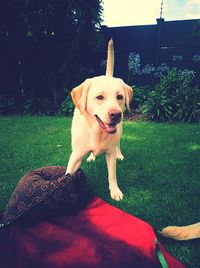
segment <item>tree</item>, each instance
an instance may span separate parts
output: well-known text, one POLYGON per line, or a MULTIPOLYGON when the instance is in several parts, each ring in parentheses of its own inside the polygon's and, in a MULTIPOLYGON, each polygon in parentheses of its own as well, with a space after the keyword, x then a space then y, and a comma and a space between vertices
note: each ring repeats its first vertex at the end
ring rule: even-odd
POLYGON ((90 69, 95 67, 103 42, 100 28, 102 7, 102 0, 45 0, 41 1, 37 0, 2 0, 0 6, 0 19, 1 55, 3 60, 0 67, 4 74, 3 78, 0 82, 5 94, 25 95, 32 96, 50 95, 56 106, 63 91, 63 86, 70 88, 81 81, 88 76, 90 69), (14 67, 11 74, 11 66, 14 67))

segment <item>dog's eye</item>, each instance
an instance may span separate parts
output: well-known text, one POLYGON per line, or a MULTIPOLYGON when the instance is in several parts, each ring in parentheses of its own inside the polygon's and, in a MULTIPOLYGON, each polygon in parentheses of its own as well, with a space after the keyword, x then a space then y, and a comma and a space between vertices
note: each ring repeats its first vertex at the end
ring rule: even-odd
POLYGON ((123 98, 123 95, 119 95, 121 94, 117 95, 117 99, 120 100, 124 99, 123 98))
POLYGON ((96 97, 96 99, 101 100, 105 99, 104 98, 104 96, 102 95, 100 95, 96 97))

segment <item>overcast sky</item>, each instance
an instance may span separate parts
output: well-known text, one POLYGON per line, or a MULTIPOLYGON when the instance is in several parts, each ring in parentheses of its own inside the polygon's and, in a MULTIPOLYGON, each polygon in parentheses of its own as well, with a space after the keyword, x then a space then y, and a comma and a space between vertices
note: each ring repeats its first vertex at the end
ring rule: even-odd
MULTIPOLYGON (((151 24, 156 24, 156 18, 160 17, 161 0, 103 0, 104 4, 103 6, 104 8, 103 17, 104 15, 104 21, 101 25, 114 26, 138 25, 151 24)), ((173 20, 198 19, 200 19, 200 0, 163 0, 163 17, 166 21, 173 20)))

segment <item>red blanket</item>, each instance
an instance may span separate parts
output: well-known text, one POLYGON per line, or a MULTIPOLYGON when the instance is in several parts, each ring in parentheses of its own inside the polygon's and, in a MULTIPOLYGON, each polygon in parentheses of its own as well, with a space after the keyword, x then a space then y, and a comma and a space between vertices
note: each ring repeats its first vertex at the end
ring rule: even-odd
MULTIPOLYGON (((155 234, 151 226, 145 222, 110 205, 99 198, 94 198, 85 209, 74 215, 70 216, 63 216, 50 221, 45 221, 29 226, 12 226, 0 229, 0 267, 5 268, 63 268, 67 267, 74 268, 82 268, 86 267, 90 268, 120 268, 124 267, 139 268, 154 268, 161 267, 156 255, 155 244, 154 246, 155 234)), ((183 268, 184 266, 165 251, 160 244, 160 247, 170 268, 183 268)))

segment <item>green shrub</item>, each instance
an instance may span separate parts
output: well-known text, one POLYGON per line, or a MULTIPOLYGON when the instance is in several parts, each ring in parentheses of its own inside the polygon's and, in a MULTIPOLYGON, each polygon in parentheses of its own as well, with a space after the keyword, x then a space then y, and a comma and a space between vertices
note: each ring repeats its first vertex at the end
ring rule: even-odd
POLYGON ((5 96, 4 94, 0 94, 0 114, 4 115, 13 114, 14 104, 14 98, 13 96, 9 97, 10 96, 5 96))
POLYGON ((196 88, 186 88, 184 92, 180 92, 180 94, 177 103, 177 111, 174 115, 174 119, 175 121, 190 122, 199 122, 200 120, 200 89, 196 88))
POLYGON ((134 110, 140 110, 140 107, 143 106, 146 101, 147 101, 149 94, 152 90, 151 88, 147 86, 145 87, 141 87, 133 86, 134 94, 133 100, 131 106, 134 110))
POLYGON ((164 122, 167 121, 173 121, 171 120, 172 114, 172 110, 171 103, 167 96, 165 91, 163 92, 162 88, 158 86, 157 86, 155 90, 154 90, 149 93, 148 99, 145 103, 142 108, 142 114, 153 120, 158 121, 164 122))
POLYGON ((35 96, 7 96, 3 94, 0 94, 0 114, 3 115, 13 115, 17 114, 26 115, 70 115, 72 114, 74 109, 74 105, 70 95, 70 92, 65 89, 65 87, 61 94, 56 96, 56 99, 51 96, 43 96, 39 97, 35 96))
POLYGON ((52 115, 53 113, 53 109, 51 103, 51 101, 46 97, 41 98, 37 97, 33 98, 31 98, 24 101, 23 112, 23 114, 30 115, 52 115))
POLYGON ((163 122, 167 121, 172 122, 176 121, 189 122, 200 122, 200 89, 196 88, 191 89, 190 84, 194 77, 194 72, 187 70, 181 71, 176 68, 172 68, 167 75, 161 78, 160 83, 156 86, 154 90, 150 91, 146 100, 143 106, 143 114, 149 117, 150 119, 163 122))
POLYGON ((58 115, 72 115, 74 108, 74 104, 71 98, 71 95, 67 95, 67 96, 62 102, 58 110, 58 115))

